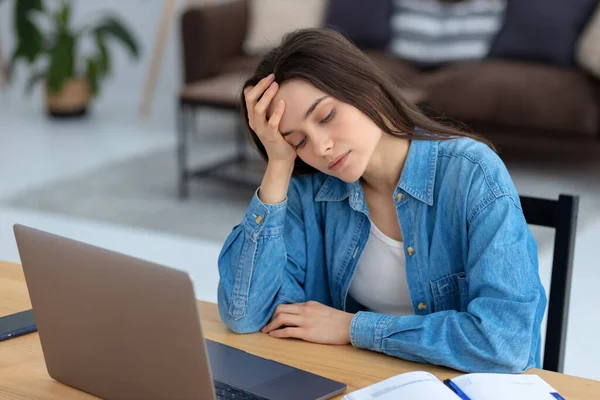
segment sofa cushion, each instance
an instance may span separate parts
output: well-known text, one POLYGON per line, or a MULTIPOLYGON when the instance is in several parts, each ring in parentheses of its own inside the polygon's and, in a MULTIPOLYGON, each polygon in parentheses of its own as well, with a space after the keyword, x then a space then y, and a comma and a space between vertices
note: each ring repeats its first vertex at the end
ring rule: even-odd
POLYGON ((495 58, 513 59, 542 62, 563 66, 574 66, 574 53, 576 42, 583 28, 590 17, 594 7, 598 4, 598 0, 508 0, 506 14, 503 26, 492 46, 489 56, 495 58))
POLYGON ((579 70, 562 68, 541 64, 495 60, 462 64, 441 69, 421 77, 420 84, 426 91, 429 105, 432 109, 447 116, 467 123, 471 121, 482 121, 510 126, 537 128, 541 129, 573 132, 586 136, 595 136, 598 131, 598 105, 596 95, 596 86, 589 77, 579 70))
POLYGON ((390 20, 392 13, 393 0, 372 0, 368 1, 360 0, 329 0, 329 3, 326 20, 326 26, 339 31, 352 41, 359 47, 365 49, 382 49, 386 47, 389 41, 391 33, 390 20))
POLYGON ((286 33, 303 28, 314 28, 323 26, 327 2, 320 0, 249 0, 249 30, 243 45, 243 49, 246 54, 253 55, 262 54, 279 44, 286 33))
POLYGON ((486 57, 492 42, 501 27, 506 4, 504 0, 465 0, 458 2, 443 2, 436 0, 396 0, 392 21, 392 38, 390 42, 390 51, 400 57, 423 66, 434 66, 451 62, 477 60, 486 57))
POLYGON ((583 68, 598 78, 600 78, 600 46, 597 45, 600 43, 600 7, 599 5, 585 28, 578 41, 576 52, 577 63, 583 68))

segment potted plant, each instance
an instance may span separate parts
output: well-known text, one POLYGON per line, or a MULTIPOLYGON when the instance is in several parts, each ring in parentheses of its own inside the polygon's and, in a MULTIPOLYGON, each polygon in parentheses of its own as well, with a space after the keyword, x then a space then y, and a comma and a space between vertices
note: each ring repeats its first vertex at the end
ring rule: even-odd
POLYGON ((138 58, 138 44, 131 33, 117 17, 105 16, 86 26, 74 27, 71 20, 73 4, 70 0, 57 1, 57 7, 49 8, 44 0, 15 0, 14 5, 14 28, 17 44, 12 56, 9 69, 13 73, 16 62, 22 60, 32 67, 32 72, 25 89, 29 93, 40 80, 44 82, 46 105, 49 115, 59 117, 86 115, 90 100, 99 93, 100 83, 111 72, 111 58, 108 45, 111 40, 120 43, 134 58, 138 58), (80 51, 80 42, 84 39, 91 39, 95 48, 91 53, 80 51), (43 31, 42 26, 48 26, 47 31, 43 31), (40 65, 42 58, 44 62, 40 65))

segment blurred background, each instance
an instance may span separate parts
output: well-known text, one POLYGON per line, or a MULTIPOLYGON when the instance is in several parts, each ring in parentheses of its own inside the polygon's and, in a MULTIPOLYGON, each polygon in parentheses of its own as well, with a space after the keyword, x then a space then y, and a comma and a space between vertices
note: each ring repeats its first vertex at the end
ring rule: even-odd
MULTIPOLYGON (((11 229, 14 223, 25 224, 188 271, 195 280, 197 298, 216 302, 217 258, 223 240, 242 217, 260 180, 262 167, 240 128, 237 98, 241 84, 266 50, 278 44, 283 34, 296 28, 326 26, 339 30, 380 64, 410 98, 434 118, 444 118, 490 138, 497 146, 521 194, 551 199, 565 193, 580 196, 573 271, 565 373, 599 379, 600 348, 596 339, 600 326, 600 266, 598 251, 600 237, 600 12, 597 0, 475 0, 453 1, 417 0, 118 0, 0 0, 0 259, 20 262, 11 229)), ((549 288, 554 238, 554 229, 531 227, 539 244, 540 272, 545 285, 549 288)))

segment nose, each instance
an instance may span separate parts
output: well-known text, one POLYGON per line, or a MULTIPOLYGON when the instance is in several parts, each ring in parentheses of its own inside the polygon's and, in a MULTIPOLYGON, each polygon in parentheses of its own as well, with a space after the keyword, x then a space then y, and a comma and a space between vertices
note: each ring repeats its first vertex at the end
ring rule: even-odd
POLYGON ((333 140, 325 133, 320 133, 314 136, 312 142, 314 151, 317 156, 324 156, 328 155, 331 151, 334 145, 333 140))

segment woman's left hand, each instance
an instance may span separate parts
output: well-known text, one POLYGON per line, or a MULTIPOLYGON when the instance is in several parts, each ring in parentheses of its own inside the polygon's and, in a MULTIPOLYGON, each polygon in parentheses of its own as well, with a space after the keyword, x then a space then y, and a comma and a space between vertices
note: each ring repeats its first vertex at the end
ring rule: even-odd
POLYGON ((279 305, 276 309, 269 323, 261 331, 277 338, 296 338, 315 343, 344 345, 350 343, 350 328, 354 314, 352 314, 329 307, 314 301, 310 301, 305 303, 285 304, 279 305))

